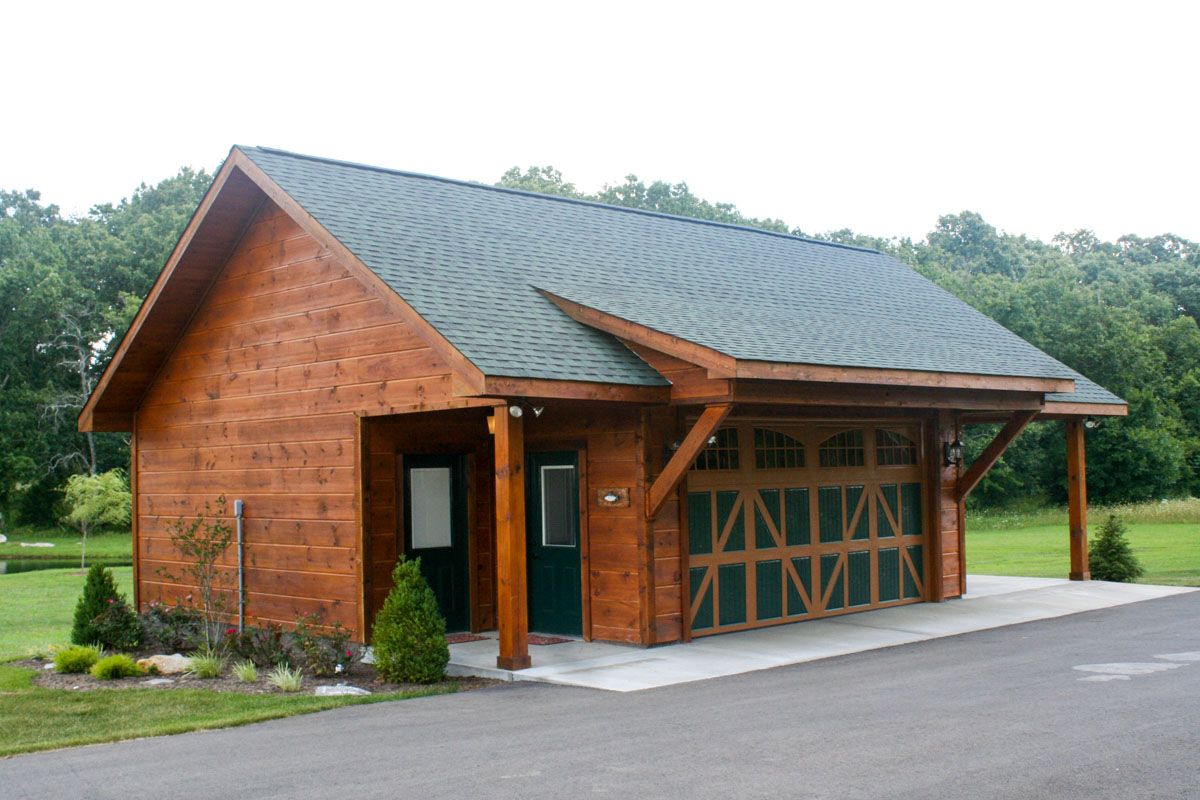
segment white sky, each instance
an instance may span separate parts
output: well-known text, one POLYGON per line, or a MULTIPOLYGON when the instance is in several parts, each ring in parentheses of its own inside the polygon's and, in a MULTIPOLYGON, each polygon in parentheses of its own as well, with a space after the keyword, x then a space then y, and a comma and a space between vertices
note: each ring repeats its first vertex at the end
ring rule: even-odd
POLYGON ((5 5, 0 24, 6 76, 0 100, 0 188, 34 188, 72 214, 129 194, 139 182, 158 182, 186 164, 211 170, 233 143, 265 146, 491 183, 510 165, 553 164, 584 190, 635 172, 643 179, 685 180, 702 198, 735 203, 748 215, 780 217, 810 233, 844 227, 878 235, 924 236, 941 214, 973 209, 1002 229, 1048 238, 1061 230, 1091 228, 1104 238, 1172 232, 1200 241, 1198 3, 911 2, 867 3, 569 3, 408 3, 191 2, 69 4, 34 0, 5 5))

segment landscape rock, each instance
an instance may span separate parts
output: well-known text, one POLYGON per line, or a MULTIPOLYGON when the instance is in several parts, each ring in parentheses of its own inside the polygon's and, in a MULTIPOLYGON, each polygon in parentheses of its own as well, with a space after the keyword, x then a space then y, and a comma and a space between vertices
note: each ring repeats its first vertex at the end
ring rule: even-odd
POLYGON ((20 547, 50 548, 55 547, 54 543, 46 542, 18 542, 20 547))
POLYGON ((56 667, 54 663, 48 663, 43 666, 43 670, 52 670, 56 667))
POLYGON ((172 655, 154 655, 137 661, 137 665, 145 669, 156 668, 159 674, 166 675, 186 673, 190 667, 190 659, 178 653, 172 655))
POLYGON ((321 686, 317 687, 314 694, 317 696, 352 696, 371 695, 370 691, 357 687, 341 684, 330 686, 321 686))
POLYGON ((154 678, 143 681, 144 685, 151 686, 169 685, 175 683, 174 679, 166 678, 154 678))

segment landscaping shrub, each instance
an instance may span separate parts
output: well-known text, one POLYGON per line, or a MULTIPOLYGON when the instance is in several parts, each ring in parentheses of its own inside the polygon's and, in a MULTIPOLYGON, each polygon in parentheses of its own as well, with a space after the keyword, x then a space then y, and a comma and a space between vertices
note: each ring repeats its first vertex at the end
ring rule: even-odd
POLYGON ((258 681, 258 673, 256 665, 252 661, 246 660, 235 663, 233 667, 233 673, 238 680, 248 683, 252 683, 258 681))
POLYGON ((402 555, 393 572, 394 585, 375 621, 372 640, 375 663, 380 674, 388 681, 399 682, 432 683, 441 679, 449 660, 449 651, 445 639, 445 621, 439 611, 435 596, 420 571, 420 559, 409 560, 402 555))
POLYGON ((292 668, 281 664, 276 667, 268 674, 267 679, 269 683, 284 692, 295 692, 301 690, 303 682, 303 671, 298 668, 292 668))
POLYGON ((227 639, 227 645, 234 655, 242 659, 250 661, 256 666, 265 668, 292 664, 292 658, 284 639, 283 629, 277 624, 269 623, 260 628, 245 628, 240 634, 234 629, 227 639))
POLYGON ((316 613, 299 617, 293 635, 293 640, 302 655, 305 667, 316 676, 327 676, 342 672, 350 665, 352 658, 352 651, 348 648, 350 632, 339 623, 334 623, 326 633, 320 633, 318 627, 322 621, 322 617, 316 613))
POLYGON ((55 671, 61 673, 84 673, 91 669, 101 658, 103 652, 95 645, 75 645, 58 651, 54 658, 55 671))
POLYGON ((81 645, 98 643, 99 635, 93 622, 116 601, 126 602, 124 597, 118 592, 113 574, 106 567, 97 564, 92 566, 88 571, 83 592, 76 605, 71 636, 72 643, 81 645))
POLYGON ((115 600, 109 599, 107 607, 92 622, 91 626, 97 644, 104 648, 112 650, 134 650, 142 643, 142 628, 139 618, 121 597, 115 600))
POLYGON ((180 605, 169 606, 154 600, 138 615, 144 644, 150 647, 168 652, 184 652, 196 649, 203 641, 203 619, 199 612, 194 609, 180 605))
POLYGON ((1122 519, 1115 515, 1110 515, 1090 545, 1089 552, 1089 570, 1093 579, 1120 582, 1133 582, 1144 574, 1144 570, 1134 554, 1127 538, 1128 528, 1122 519))
POLYGON ((201 679, 212 679, 220 676, 226 665, 226 659, 217 651, 210 649, 205 649, 198 652, 189 658, 189 673, 201 679))
POLYGON ((141 676, 145 674, 145 670, 137 665, 131 656, 124 654, 116 654, 100 659, 91 667, 90 674, 97 679, 107 680, 141 676))

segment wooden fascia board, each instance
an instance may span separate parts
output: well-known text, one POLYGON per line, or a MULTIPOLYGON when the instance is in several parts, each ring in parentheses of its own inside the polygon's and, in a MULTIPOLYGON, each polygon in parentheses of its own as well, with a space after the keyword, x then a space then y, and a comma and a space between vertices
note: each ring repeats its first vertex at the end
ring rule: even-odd
POLYGON ((485 376, 481 390, 456 383, 454 389, 456 395, 504 398, 521 397, 582 400, 647 404, 665 404, 669 402, 670 386, 640 386, 597 382, 485 376))
POLYGON ((1046 403, 1042 416, 1049 419, 1063 419, 1071 417, 1105 416, 1119 417, 1128 415, 1128 405, 1122 404, 1079 403, 1051 401, 1046 403))
POLYGON ((1031 422, 1038 416, 1038 412, 1016 412, 959 479, 957 483, 957 499, 961 503, 986 475, 1003 454, 1008 447, 1025 428, 1031 422))
POLYGON ((646 491, 646 507, 645 512, 647 520, 655 518, 708 441, 733 409, 732 404, 725 403, 707 406, 668 461, 663 470, 646 491))
POLYGON ((338 257, 353 274, 415 331, 422 340, 447 362, 454 374, 464 385, 483 390, 484 374, 407 302, 380 278, 243 152, 234 147, 230 158, 270 199, 290 216, 312 237, 338 257))
MULTIPOLYGON (((145 322, 152 312, 157 301, 210 209, 235 168, 233 153, 237 152, 235 148, 221 167, 173 249, 165 265, 147 295, 80 413, 77 424, 78 431, 89 432, 96 430, 130 430, 130 428, 94 428, 101 418, 95 412, 104 394, 145 322)), ((133 409, 129 409, 128 418, 131 426, 133 409)))
POLYGON ((1052 393, 1074 391, 1074 381, 1070 379, 1006 376, 857 367, 849 367, 738 360, 736 364, 735 377, 756 379, 901 386, 1052 393))
POLYGON ((722 378, 733 377, 736 363, 732 357, 693 342, 667 334, 561 297, 543 289, 537 290, 571 318, 578 322, 688 362, 707 368, 711 377, 722 378))

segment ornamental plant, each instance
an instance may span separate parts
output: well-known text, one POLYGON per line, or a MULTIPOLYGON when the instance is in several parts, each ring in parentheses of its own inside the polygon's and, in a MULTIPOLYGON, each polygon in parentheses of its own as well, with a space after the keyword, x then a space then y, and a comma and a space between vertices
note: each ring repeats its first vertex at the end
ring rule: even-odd
POLYGON ((1133 582, 1144 574, 1144 569, 1134 554, 1127 538, 1128 528, 1125 522, 1116 515, 1110 515, 1089 547, 1089 570, 1093 579, 1118 582, 1133 582))
POLYGON ((116 654, 100 659, 91 667, 90 674, 95 678, 103 680, 119 679, 129 677, 137 677, 147 674, 142 667, 138 666, 131 656, 124 654, 116 654))
POLYGON ((55 655, 54 660, 55 671, 59 673, 70 674, 84 673, 88 671, 99 661, 103 654, 99 648, 93 645, 76 645, 59 650, 55 655))
POLYGON ((432 683, 442 679, 449 660, 449 650, 445 638, 446 627, 434 594, 420 571, 420 559, 409 560, 402 554, 393 572, 394 585, 375 621, 372 640, 376 667, 385 679, 392 682, 432 683))
POLYGON ((81 645, 94 644, 100 641, 101 634, 95 626, 95 621, 112 605, 119 601, 126 605, 125 597, 119 593, 112 572, 102 565, 96 564, 89 569, 82 594, 75 608, 71 638, 72 643, 81 645))
POLYGON ((217 499, 215 515, 207 501, 202 512, 190 519, 180 518, 171 523, 168 527, 170 541, 186 562, 178 575, 159 567, 158 575, 172 581, 186 583, 197 587, 198 601, 197 609, 203 619, 203 645, 211 651, 218 643, 218 628, 220 620, 227 610, 226 592, 231 588, 232 578, 228 572, 220 569, 217 564, 232 542, 232 528, 224 519, 227 515, 227 501, 223 494, 217 499))
POLYGON ((349 631, 339 623, 328 626, 326 634, 319 632, 324 618, 319 614, 314 613, 300 617, 297 621, 293 635, 293 641, 303 657, 305 667, 315 676, 327 676, 344 672, 351 664, 353 652, 349 647, 349 631))
POLYGON ((106 649, 117 651, 134 650, 142 643, 143 633, 139 617, 129 606, 122 597, 108 599, 106 608, 92 621, 91 626, 97 644, 106 649))
POLYGON ((81 570, 86 564, 86 551, 87 537, 91 530, 100 527, 127 527, 131 521, 132 498, 128 481, 123 471, 118 468, 98 475, 76 474, 69 477, 63 490, 66 512, 63 521, 74 526, 80 531, 82 540, 81 559, 81 570))

